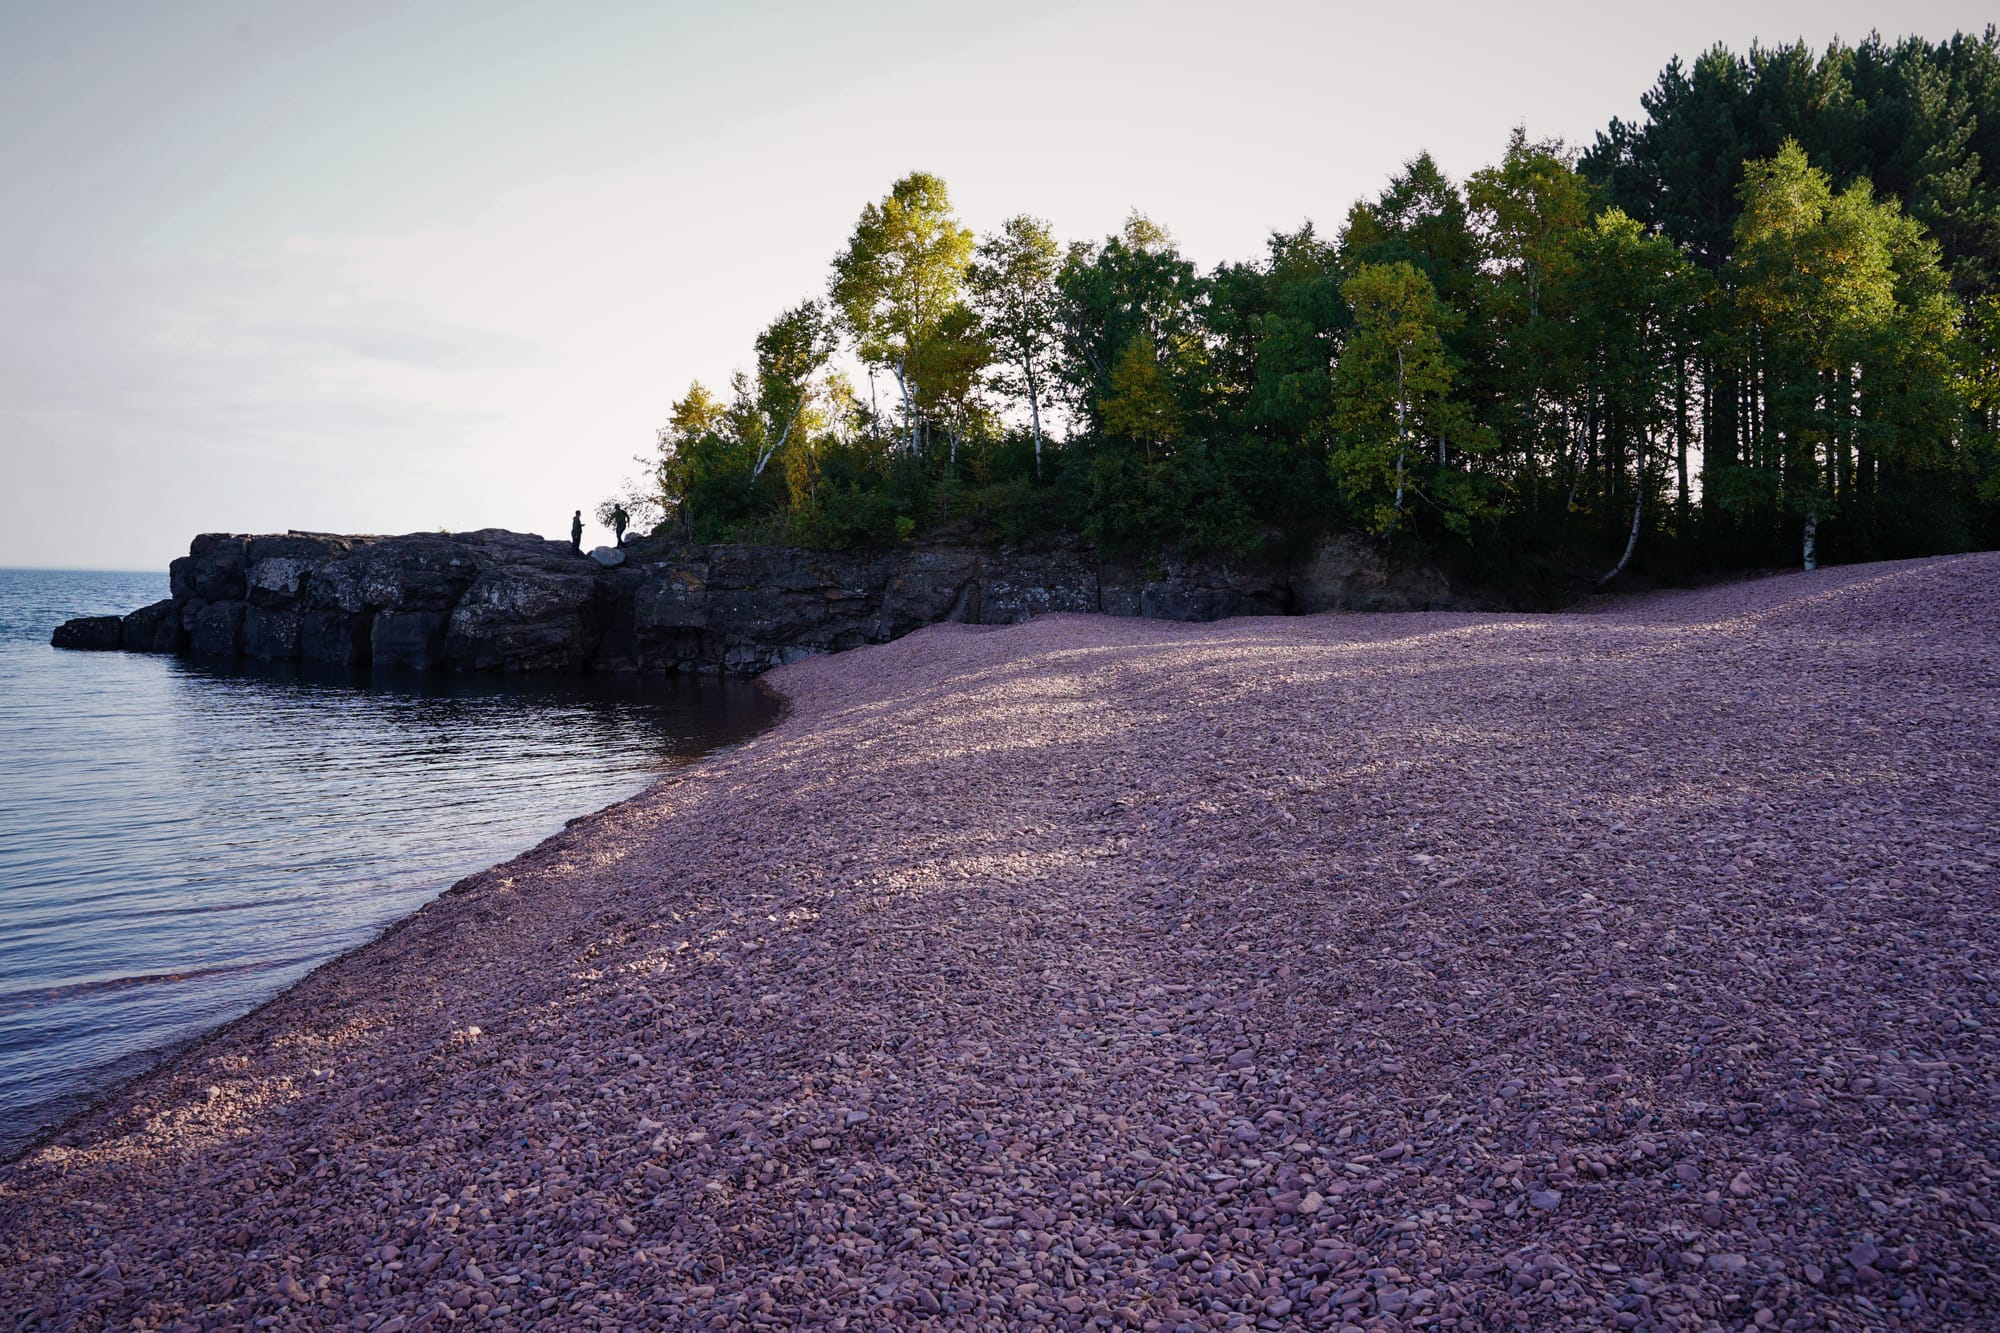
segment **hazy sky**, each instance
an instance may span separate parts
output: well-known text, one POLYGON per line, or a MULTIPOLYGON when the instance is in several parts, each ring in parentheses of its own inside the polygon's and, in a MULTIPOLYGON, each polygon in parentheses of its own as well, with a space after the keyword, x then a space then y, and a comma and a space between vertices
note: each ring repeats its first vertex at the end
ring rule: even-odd
POLYGON ((966 222, 983 231, 1016 211, 1047 216, 1065 238, 1106 234, 1135 206, 1164 224, 1203 265, 1256 255, 1271 229, 1313 218, 1327 228, 1421 148, 1459 177, 1497 158, 1511 126, 1584 143, 1614 115, 1631 116, 1667 58, 1711 45, 1983 28, 1991 3, 1403 4, 1161 3, 517 4, 501 0, 268 4, 0 2, 0 564, 159 569, 199 530, 397 531, 502 526, 557 535, 628 474, 691 377, 721 388, 774 312, 818 291, 861 206, 914 167, 943 175, 966 222))

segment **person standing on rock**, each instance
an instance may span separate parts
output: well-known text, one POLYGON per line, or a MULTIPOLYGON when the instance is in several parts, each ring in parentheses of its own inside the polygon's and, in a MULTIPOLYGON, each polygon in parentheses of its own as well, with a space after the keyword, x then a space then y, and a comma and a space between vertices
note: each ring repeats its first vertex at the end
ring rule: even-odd
POLYGON ((618 505, 612 509, 610 516, 611 523, 614 531, 616 545, 622 549, 624 534, 629 521, 629 516, 622 506, 618 505))
POLYGON ((580 509, 574 513, 571 528, 572 548, 579 553, 581 552, 581 539, 583 531, 583 525, 580 509))

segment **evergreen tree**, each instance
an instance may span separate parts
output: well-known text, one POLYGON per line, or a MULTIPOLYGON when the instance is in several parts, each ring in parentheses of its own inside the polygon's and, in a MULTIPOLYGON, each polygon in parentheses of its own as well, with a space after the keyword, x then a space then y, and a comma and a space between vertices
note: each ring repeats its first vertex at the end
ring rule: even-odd
POLYGON ((950 516, 1018 539, 1065 529, 1148 558, 1167 550, 1302 553, 1323 534, 1357 527, 1499 575, 1531 567, 1674 577, 1703 568, 1916 554, 2000 539, 2000 187, 2000 38, 1981 36, 1711 50, 1665 68, 1633 123, 1615 121, 1582 157, 1516 129, 1501 160, 1459 186, 1419 153, 1375 197, 1355 203, 1331 242, 1310 223, 1271 235, 1265 255, 1202 273, 1152 220, 1134 212, 1115 236, 1062 249, 1045 224, 1017 216, 975 248, 937 178, 915 172, 866 209, 834 267, 829 300, 788 310, 757 339, 755 373, 736 376, 727 402, 694 385, 661 435, 661 497, 687 534, 854 544, 898 541, 950 516), (871 372, 867 406, 829 368, 836 328, 871 372), (894 377, 896 401, 881 413, 874 371, 894 377), (1026 430, 1001 428, 1008 402, 1025 408, 1026 430))

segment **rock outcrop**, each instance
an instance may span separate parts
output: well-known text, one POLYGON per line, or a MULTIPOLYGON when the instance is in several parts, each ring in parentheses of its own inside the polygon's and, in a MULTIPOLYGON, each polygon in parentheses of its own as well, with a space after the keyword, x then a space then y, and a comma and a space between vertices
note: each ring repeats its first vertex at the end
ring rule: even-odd
POLYGON ((816 653, 881 642, 938 621, 1001 625, 1060 610, 1190 621, 1337 610, 1438 609, 1469 606, 1434 569, 1393 561, 1358 539, 1329 539, 1299 562, 1164 561, 1150 569, 1103 559, 1079 543, 1021 551, 940 544, 855 553, 750 545, 681 546, 654 538, 629 542, 614 565, 541 537, 490 529, 469 533, 372 536, 203 534, 171 568, 172 598, 126 615, 73 619, 55 632, 55 646, 404 669, 478 671, 675 670, 753 672, 816 653))
POLYGON ((498 530, 456 534, 418 534, 387 538, 298 533, 264 536, 204 533, 170 569, 171 598, 121 618, 95 617, 66 623, 53 636, 56 646, 192 653, 196 656, 432 670, 576 670, 590 665, 616 595, 597 564, 565 544, 498 530))
POLYGON ((117 649, 122 646, 122 618, 114 614, 71 619, 58 627, 51 638, 54 647, 82 650, 98 650, 117 649))

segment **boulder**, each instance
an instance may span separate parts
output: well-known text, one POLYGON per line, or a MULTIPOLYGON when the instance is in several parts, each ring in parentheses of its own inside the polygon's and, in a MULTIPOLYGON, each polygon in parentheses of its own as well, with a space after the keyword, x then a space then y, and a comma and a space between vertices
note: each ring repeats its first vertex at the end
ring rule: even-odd
POLYGON ((1100 610, 1100 586, 1096 568, 1076 550, 1060 549, 1048 552, 998 553, 984 561, 980 570, 978 623, 1012 623, 1049 613, 1092 613, 1100 610))
POLYGON ((123 617, 114 615, 75 618, 63 623, 52 634, 51 645, 58 648, 99 651, 119 649, 122 645, 123 617))
POLYGON ((305 577, 312 571, 371 543, 373 539, 293 532, 279 536, 250 537, 245 548, 247 599, 254 605, 272 608, 288 607, 300 597, 305 577))
POLYGON ((1213 621, 1241 614, 1244 606, 1244 597, 1234 589, 1207 585, 1180 579, 1150 581, 1142 588, 1139 599, 1140 615, 1145 618, 1189 622, 1213 621))
POLYGON ((1162 561, 1161 577, 1146 581, 1139 589, 1139 615, 1149 618, 1189 622, 1203 622, 1244 615, 1283 615, 1291 609, 1293 601, 1288 568, 1270 561, 1170 559, 1162 561))
POLYGON ((946 548, 937 550, 914 550, 895 562, 895 570, 883 592, 877 642, 895 638, 928 624, 949 621, 980 624, 983 605, 977 582, 983 563, 978 552, 961 548, 946 548))
POLYGON ((183 604, 193 601, 219 602, 243 599, 246 593, 246 553, 250 539, 239 535, 208 533, 196 537, 191 544, 189 556, 174 560, 170 567, 170 590, 175 601, 183 604))
POLYGON ((301 617, 298 611, 287 608, 272 608, 255 602, 255 586, 253 581, 252 590, 253 600, 246 605, 241 626, 241 651, 243 656, 262 661, 281 661, 294 660, 300 656, 301 632, 301 617))
POLYGON ((448 612, 484 567, 477 551, 447 536, 424 534, 383 540, 312 569, 302 582, 304 599, 310 607, 356 613, 373 610, 448 612))
POLYGON ((605 589, 594 576, 505 564, 486 573, 469 588, 451 613, 446 631, 446 652, 455 665, 473 670, 574 670, 587 665, 596 650, 599 602, 605 589))
POLYGON ((323 564, 383 539, 375 537, 316 533, 293 530, 284 534, 255 536, 247 539, 246 560, 251 564, 270 559, 298 560, 310 565, 323 564))
POLYGON ((171 599, 166 599, 134 611, 124 617, 121 632, 122 647, 128 651, 176 653, 184 646, 185 638, 175 604, 171 599))
POLYGON ((194 611, 190 632, 191 648, 197 656, 209 658, 234 658, 241 653, 241 632, 247 603, 233 600, 199 605, 194 611))
POLYGON ((446 664, 445 635, 450 613, 442 611, 382 611, 375 616, 370 643, 370 654, 373 666, 422 670, 436 669, 446 664))
POLYGON ((274 608, 288 606, 297 599, 304 577, 317 566, 309 560, 292 557, 270 557, 251 562, 246 569, 247 598, 253 605, 274 608))
POLYGON ((335 608, 309 608, 299 613, 299 657, 306 662, 331 666, 353 666, 371 661, 371 640, 374 617, 366 612, 348 612, 335 608))
POLYGON ((626 562, 627 556, 625 551, 617 547, 602 546, 591 549, 588 557, 607 568, 620 566, 626 562))
POLYGON ((1330 611, 1377 611, 1469 609, 1469 603, 1455 595, 1447 580, 1437 568, 1413 562, 1391 560, 1383 548, 1353 537, 1337 536, 1322 540, 1292 579, 1296 610, 1304 615, 1330 611))

